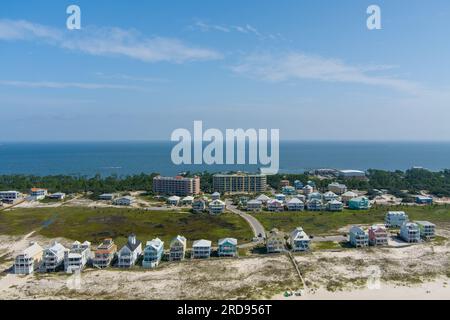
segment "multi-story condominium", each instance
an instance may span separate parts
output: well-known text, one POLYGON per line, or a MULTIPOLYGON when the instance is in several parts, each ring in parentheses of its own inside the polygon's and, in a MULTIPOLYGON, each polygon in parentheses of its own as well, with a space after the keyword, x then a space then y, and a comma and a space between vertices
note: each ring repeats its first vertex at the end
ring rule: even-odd
POLYGON ((64 200, 64 199, 66 196, 66 194, 61 192, 56 192, 58 193, 54 193, 50 195, 48 195, 48 198, 58 200, 64 200))
POLYGON ((127 244, 120 249, 118 253, 118 268, 130 268, 135 265, 138 259, 142 253, 142 245, 141 241, 137 240, 136 235, 131 233, 128 237, 127 244))
POLYGON ((420 196, 416 196, 415 201, 418 204, 432 204, 433 202, 433 198, 428 196, 424 196, 418 195, 420 196))
POLYGON ((282 194, 276 194, 275 197, 275 199, 284 203, 286 199, 286 195, 282 194))
POLYGON ((282 233, 277 229, 272 229, 269 233, 266 240, 266 245, 267 253, 280 253, 285 251, 285 241, 284 234, 282 233))
POLYGON ((312 186, 308 185, 307 185, 303 187, 302 190, 304 195, 307 196, 311 193, 315 192, 314 191, 314 188, 312 186))
POLYGON ((194 213, 201 213, 205 211, 206 209, 206 201, 202 199, 196 199, 193 201, 192 208, 194 213))
POLYGON ((267 210, 271 212, 280 212, 284 211, 284 205, 282 201, 275 199, 274 199, 267 202, 267 210))
POLYGON ((185 257, 187 246, 187 239, 184 237, 179 235, 173 239, 170 244, 170 249, 169 260, 172 261, 180 261, 185 259, 185 257))
POLYGON ((222 257, 233 257, 237 256, 237 239, 233 238, 226 238, 224 239, 220 239, 218 242, 218 255, 222 257))
POLYGON ((305 251, 309 250, 310 243, 310 239, 308 235, 304 232, 303 228, 299 227, 292 232, 291 233, 289 239, 289 243, 293 252, 305 251))
POLYGON ((282 188, 282 193, 285 195, 296 195, 297 193, 297 189, 296 191, 295 187, 289 186, 287 186, 282 188))
POLYGON ((335 182, 328 185, 328 190, 336 194, 341 195, 347 192, 347 188, 345 184, 341 184, 337 182, 335 182))
POLYGON ((0 202, 9 203, 13 203, 21 198, 21 193, 17 191, 0 191, 0 202))
POLYGON ((193 202, 195 198, 192 196, 188 196, 184 197, 181 201, 181 204, 184 205, 192 205, 193 202))
POLYGON ((33 199, 38 200, 44 200, 48 193, 48 191, 47 189, 37 188, 31 188, 30 191, 30 195, 33 199))
POLYGON ((351 199, 348 201, 348 205, 349 209, 358 210, 366 210, 370 208, 370 202, 368 198, 363 196, 364 197, 359 197, 351 199))
POLYGON ((388 231, 387 231, 385 226, 383 225, 374 225, 369 228, 368 232, 369 240, 369 244, 372 246, 384 246, 388 244, 388 231))
POLYGON ((338 195, 331 191, 329 191, 323 194, 323 200, 329 202, 327 201, 338 200, 341 198, 338 195))
POLYGON ((434 238, 435 236, 435 231, 436 225, 430 222, 426 221, 415 221, 415 223, 419 226, 420 232, 421 237, 426 240, 429 240, 434 238))
POLYGON ((265 191, 267 186, 267 179, 266 175, 260 174, 249 174, 238 173, 234 174, 217 174, 213 176, 213 189, 218 192, 225 193, 237 193, 241 192, 256 193, 260 193, 265 191))
POLYGON ((181 198, 178 196, 172 196, 167 199, 167 203, 172 206, 178 206, 180 202, 181 198))
POLYGON ((115 256, 117 252, 117 247, 114 242, 111 238, 108 238, 103 241, 97 248, 93 261, 93 266, 99 268, 105 268, 109 267, 115 257, 115 256))
POLYGON ((409 218, 407 214, 403 211, 390 211, 386 214, 385 219, 385 225, 390 228, 398 228, 400 227, 405 223, 409 221, 409 218))
POLYGON ((251 200, 247 202, 246 209, 247 211, 256 212, 261 212, 262 210, 262 205, 263 205, 261 201, 259 200, 251 200))
POLYGON ((420 237, 421 237, 420 233, 420 229, 418 224, 411 222, 406 222, 401 226, 400 233, 400 237, 406 242, 411 243, 415 243, 420 242, 420 237))
POLYGON ((65 251, 64 258, 64 268, 67 273, 71 273, 83 270, 88 262, 90 261, 91 257, 91 243, 87 241, 82 243, 75 241, 70 249, 65 251))
POLYGON ((350 191, 345 192, 341 197, 343 202, 343 203, 348 204, 348 203, 350 200, 358 197, 358 194, 354 192, 350 191))
POLYGON ((289 200, 286 205, 289 211, 303 211, 304 209, 304 202, 297 198, 293 198, 289 200))
POLYGON ((200 240, 194 241, 192 249, 192 258, 195 259, 206 259, 210 258, 211 252, 211 241, 201 239, 203 240, 200 240))
POLYGON ((173 177, 166 177, 158 176, 153 179, 153 192, 157 194, 168 195, 176 195, 181 197, 197 195, 200 194, 200 178, 196 176, 192 178, 179 176, 173 177))
POLYGON ((369 244, 369 239, 368 235, 362 228, 357 226, 353 226, 350 230, 349 235, 349 240, 350 244, 354 247, 367 247, 369 244))
POLYGON ((321 200, 315 198, 308 201, 307 202, 307 210, 312 211, 319 211, 323 210, 323 204, 321 200))
POLYGON ((340 177, 347 179, 366 179, 366 174, 364 171, 356 170, 339 170, 338 174, 339 174, 340 177))
POLYGON ((144 256, 143 260, 142 265, 145 268, 156 268, 159 264, 164 254, 164 242, 158 238, 148 241, 144 250, 144 256))
POLYGON ((54 242, 51 247, 45 249, 43 253, 43 257, 42 270, 45 272, 54 272, 62 266, 63 267, 66 248, 61 244, 57 242, 54 242))
POLYGON ((223 201, 219 200, 215 200, 209 203, 209 213, 212 215, 218 215, 222 214, 225 210, 225 204, 223 201))
POLYGON ((115 196, 115 194, 110 193, 107 193, 103 194, 99 196, 99 200, 107 201, 111 201, 114 200, 115 196))
POLYGON ((212 201, 216 200, 220 200, 221 196, 222 195, 218 192, 215 192, 211 194, 211 197, 212 201))
POLYGON ((39 244, 35 243, 31 243, 30 246, 23 251, 15 257, 14 268, 14 274, 32 274, 35 270, 39 269, 42 261, 43 253, 43 248, 39 244))
POLYGON ((328 202, 326 206, 328 211, 335 212, 337 212, 342 211, 344 206, 343 203, 337 200, 332 200, 328 202))
POLYGON ((125 196, 114 200, 114 205, 121 206, 129 206, 133 204, 135 200, 133 197, 129 196, 125 196))

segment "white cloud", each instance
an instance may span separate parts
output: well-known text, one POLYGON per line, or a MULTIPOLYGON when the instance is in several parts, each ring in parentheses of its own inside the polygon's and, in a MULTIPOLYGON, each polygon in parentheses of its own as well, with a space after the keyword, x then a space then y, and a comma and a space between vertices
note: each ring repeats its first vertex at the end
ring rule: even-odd
POLYGON ((386 87, 400 91, 411 93, 423 92, 423 88, 419 84, 409 81, 397 78, 386 76, 373 75, 367 71, 377 70, 377 71, 389 69, 389 66, 371 66, 361 67, 348 65, 340 60, 327 58, 295 52, 290 52, 276 55, 270 54, 253 54, 246 57, 238 64, 232 67, 233 71, 238 74, 254 78, 272 82, 279 82, 298 79, 305 79, 331 82, 352 83, 386 87))
POLYGON ((77 89, 89 89, 93 90, 98 89, 113 89, 136 90, 142 90, 143 88, 138 87, 134 86, 124 85, 109 84, 97 83, 90 83, 68 82, 39 81, 27 81, 5 80, 0 80, 0 85, 5 86, 10 86, 24 88, 37 88, 60 89, 74 88, 77 89))
POLYGON ((222 59, 222 55, 214 50, 188 45, 177 39, 161 37, 146 37, 137 31, 133 30, 126 30, 118 28, 106 28, 88 27, 81 30, 70 31, 66 30, 62 31, 58 29, 37 24, 21 20, 0 20, 0 40, 31 40, 44 41, 49 44, 71 50, 80 51, 91 55, 108 56, 122 56, 147 62, 162 62, 181 63, 191 61, 222 59))

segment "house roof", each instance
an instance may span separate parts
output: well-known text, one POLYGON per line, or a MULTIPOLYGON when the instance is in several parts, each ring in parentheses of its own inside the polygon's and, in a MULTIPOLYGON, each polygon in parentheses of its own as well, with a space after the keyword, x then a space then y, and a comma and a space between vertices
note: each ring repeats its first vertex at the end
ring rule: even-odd
POLYGON ((365 232, 361 227, 357 226, 352 226, 350 230, 350 233, 365 233, 365 232))
POLYGON ((136 242, 133 244, 128 242, 125 246, 129 248, 131 251, 135 251, 140 245, 141 247, 141 241, 136 239, 136 242))
POLYGON ((171 245, 176 242, 186 243, 187 241, 187 239, 183 236, 177 235, 177 237, 173 238, 171 242, 171 245))
POLYGON ((307 240, 311 239, 309 237, 303 229, 304 228, 298 227, 293 231, 291 233, 291 237, 294 239, 300 239, 307 240))
POLYGON ((303 200, 302 202, 301 200, 297 198, 293 198, 288 201, 288 205, 291 204, 303 204, 303 200))
POLYGON ((406 213, 403 211, 390 211, 386 214, 388 215, 397 216, 406 216, 406 213))
POLYGON ((262 194, 255 199, 261 201, 265 202, 270 200, 271 198, 264 194, 262 194))
POLYGON ((262 205, 262 202, 260 200, 254 199, 255 200, 251 200, 247 202, 247 205, 251 204, 258 205, 262 205))
POLYGON ((334 192, 330 191, 326 192, 322 195, 327 196, 334 196, 332 197, 337 196, 334 192))
POLYGON ((146 249, 148 247, 151 247, 157 250, 164 244, 163 241, 158 238, 154 239, 150 241, 147 241, 146 245, 146 249))
POLYGON ((183 198, 182 201, 193 201, 194 199, 195 198, 191 196, 187 196, 183 198))
POLYGON ((181 198, 178 196, 172 196, 167 199, 170 201, 180 201, 181 198))
POLYGON ((345 192, 342 196, 347 197, 356 197, 359 195, 357 194, 356 193, 351 191, 349 191, 345 192))
POLYGON ((30 256, 30 257, 35 255, 43 251, 43 249, 39 244, 35 243, 31 243, 29 247, 24 250, 23 250, 22 254, 30 256))
POLYGON ((215 200, 211 202, 210 202, 209 206, 225 206, 225 203, 223 201, 219 200, 215 200))
POLYGON ((329 204, 342 205, 343 203, 337 200, 332 200, 327 203, 329 204))
POLYGON ((57 252, 66 250, 64 246, 61 244, 57 242, 54 242, 51 247, 47 248, 47 250, 51 251, 56 253, 57 252))
POLYGON ((434 226, 436 225, 428 221, 415 221, 415 223, 423 226, 434 226))
POLYGON ((233 245, 237 245, 237 239, 233 238, 223 238, 225 239, 220 239, 218 242, 219 246, 225 244, 225 243, 229 243, 233 245))
POLYGON ((211 241, 202 239, 203 240, 198 240, 194 241, 193 246, 194 247, 211 247, 211 241))

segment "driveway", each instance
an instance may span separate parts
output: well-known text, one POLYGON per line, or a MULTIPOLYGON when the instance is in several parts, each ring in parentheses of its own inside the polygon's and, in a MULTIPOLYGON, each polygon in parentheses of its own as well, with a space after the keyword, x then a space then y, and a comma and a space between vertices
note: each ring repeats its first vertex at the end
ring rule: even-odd
POLYGON ((253 231, 256 238, 258 238, 260 234, 264 239, 266 236, 265 230, 263 226, 256 218, 251 215, 244 212, 238 209, 237 208, 236 206, 232 205, 231 201, 227 200, 226 203, 227 209, 233 213, 238 215, 245 219, 251 227, 253 231))

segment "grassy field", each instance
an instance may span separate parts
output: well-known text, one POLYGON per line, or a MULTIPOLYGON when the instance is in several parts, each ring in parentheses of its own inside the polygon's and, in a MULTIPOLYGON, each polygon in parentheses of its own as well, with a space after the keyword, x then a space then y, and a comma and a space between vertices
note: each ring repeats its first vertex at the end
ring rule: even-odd
POLYGON ((81 241, 88 240, 95 244, 105 237, 113 237, 119 245, 125 244, 128 233, 135 233, 141 241, 145 242, 159 236, 163 241, 168 242, 178 234, 185 236, 188 240, 207 239, 215 242, 222 237, 235 237, 242 243, 251 241, 253 234, 247 223, 237 215, 227 213, 217 217, 206 214, 193 214, 186 212, 164 211, 148 211, 132 209, 123 209, 111 208, 93 209, 73 207, 62 207, 58 208, 18 209, 0 212, 0 234, 15 235, 23 235, 35 230, 40 234, 49 238, 62 237, 81 241))
POLYGON ((450 206, 428 206, 424 207, 414 206, 399 206, 390 208, 384 207, 375 207, 369 210, 362 211, 348 210, 339 213, 325 212, 290 212, 274 213, 266 212, 253 214, 264 226, 268 230, 275 228, 288 232, 299 226, 303 227, 308 234, 315 235, 327 235, 338 234, 337 230, 347 225, 356 224, 366 224, 383 223, 385 215, 387 211, 406 211, 411 220, 427 220, 438 225, 441 223, 450 224, 450 206))

